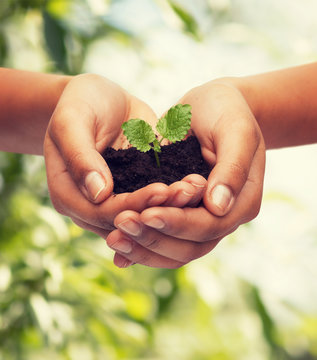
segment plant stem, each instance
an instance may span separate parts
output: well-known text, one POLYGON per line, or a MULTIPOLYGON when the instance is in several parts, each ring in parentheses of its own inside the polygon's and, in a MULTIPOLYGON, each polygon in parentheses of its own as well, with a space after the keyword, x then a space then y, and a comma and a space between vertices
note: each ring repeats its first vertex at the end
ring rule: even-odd
POLYGON ((154 153, 156 161, 158 167, 160 167, 160 163, 158 155, 158 154, 153 148, 154 152, 154 153))

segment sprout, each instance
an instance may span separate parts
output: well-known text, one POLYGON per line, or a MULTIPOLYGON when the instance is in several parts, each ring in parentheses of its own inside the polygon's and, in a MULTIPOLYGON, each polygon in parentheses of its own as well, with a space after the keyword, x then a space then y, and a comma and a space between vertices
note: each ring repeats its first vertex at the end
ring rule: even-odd
POLYGON ((132 146, 136 147, 140 152, 146 152, 153 148, 157 166, 160 167, 160 164, 158 154, 161 150, 161 143, 163 139, 166 139, 173 143, 184 139, 190 129, 191 123, 191 106, 188 104, 183 105, 179 104, 169 109, 165 116, 159 119, 156 128, 157 132, 162 136, 158 140, 151 126, 143 120, 139 119, 131 119, 123 123, 122 126, 123 132, 132 146))

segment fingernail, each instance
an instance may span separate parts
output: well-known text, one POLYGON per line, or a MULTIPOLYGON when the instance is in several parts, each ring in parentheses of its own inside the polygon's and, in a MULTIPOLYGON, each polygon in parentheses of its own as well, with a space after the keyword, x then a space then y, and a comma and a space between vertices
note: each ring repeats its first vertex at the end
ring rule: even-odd
POLYGON ((177 193, 173 200, 173 206, 181 207, 184 206, 190 201, 194 194, 186 192, 187 191, 179 191, 181 192, 177 193))
POLYGON ((129 220, 124 221, 119 224, 118 223, 118 228, 132 236, 137 236, 141 234, 141 228, 140 224, 133 220, 129 219, 129 220))
POLYGON ((132 249, 132 245, 131 241, 125 240, 126 239, 121 239, 112 245, 111 246, 111 247, 113 250, 128 254, 129 253, 131 253, 132 249))
POLYGON ((223 185, 217 185, 211 192, 211 200, 214 205, 215 205, 224 212, 226 211, 230 204, 232 200, 232 193, 231 191, 227 186, 223 185))
POLYGON ((207 183, 207 180, 204 178, 200 176, 201 177, 197 177, 191 181, 191 184, 196 187, 198 188, 202 188, 206 187, 207 183))
POLYGON ((206 183, 202 184, 195 183, 191 183, 192 185, 198 188, 200 188, 200 189, 205 187, 206 185, 206 183))
POLYGON ((162 219, 155 217, 143 223, 147 224, 146 225, 156 229, 161 229, 165 227, 165 223, 162 219))
POLYGON ((123 258, 118 259, 116 263, 117 266, 121 268, 126 268, 134 264, 133 262, 129 260, 122 257, 123 258))
POLYGON ((106 183, 104 179, 98 172, 94 171, 92 171, 86 176, 85 183, 86 188, 89 195, 92 200, 95 201, 98 197, 101 192, 105 187, 106 183))

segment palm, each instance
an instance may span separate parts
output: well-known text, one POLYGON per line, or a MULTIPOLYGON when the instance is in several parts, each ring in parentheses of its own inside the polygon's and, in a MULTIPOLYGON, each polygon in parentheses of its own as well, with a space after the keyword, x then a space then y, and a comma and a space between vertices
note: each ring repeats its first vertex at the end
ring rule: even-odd
POLYGON ((103 236, 113 225, 113 219, 119 212, 129 209, 140 211, 147 207, 148 200, 155 195, 167 192, 166 187, 161 184, 153 184, 148 187, 131 194, 112 195, 112 179, 110 171, 100 153, 107 147, 124 148, 128 146, 121 129, 122 123, 132 117, 139 117, 151 122, 157 120, 154 112, 143 102, 127 93, 117 85, 101 77, 93 75, 81 75, 73 79, 66 88, 62 95, 50 122, 45 141, 45 156, 47 171, 48 184, 52 201, 56 209, 63 214, 70 216, 76 223, 103 236), (85 177, 91 170, 103 173, 106 180, 106 187, 99 202, 104 201, 97 207, 87 199, 87 192, 85 188, 85 177))

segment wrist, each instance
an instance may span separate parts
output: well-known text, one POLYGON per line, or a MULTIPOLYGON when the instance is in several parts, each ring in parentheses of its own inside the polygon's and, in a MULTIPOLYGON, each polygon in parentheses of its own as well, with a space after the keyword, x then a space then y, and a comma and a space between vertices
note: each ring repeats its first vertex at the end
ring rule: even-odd
POLYGON ((0 117, 0 149, 4 151, 37 154, 42 154, 43 143, 45 132, 51 116, 65 87, 71 78, 67 76, 47 74, 11 69, 0 68, 1 85, 0 90, 0 106, 2 110, 0 117))
POLYGON ((257 90, 251 84, 247 77, 225 77, 217 79, 211 81, 216 84, 221 84, 232 88, 239 92, 243 97, 247 103, 253 115, 257 119, 258 123, 261 116, 261 106, 260 97, 257 90))

